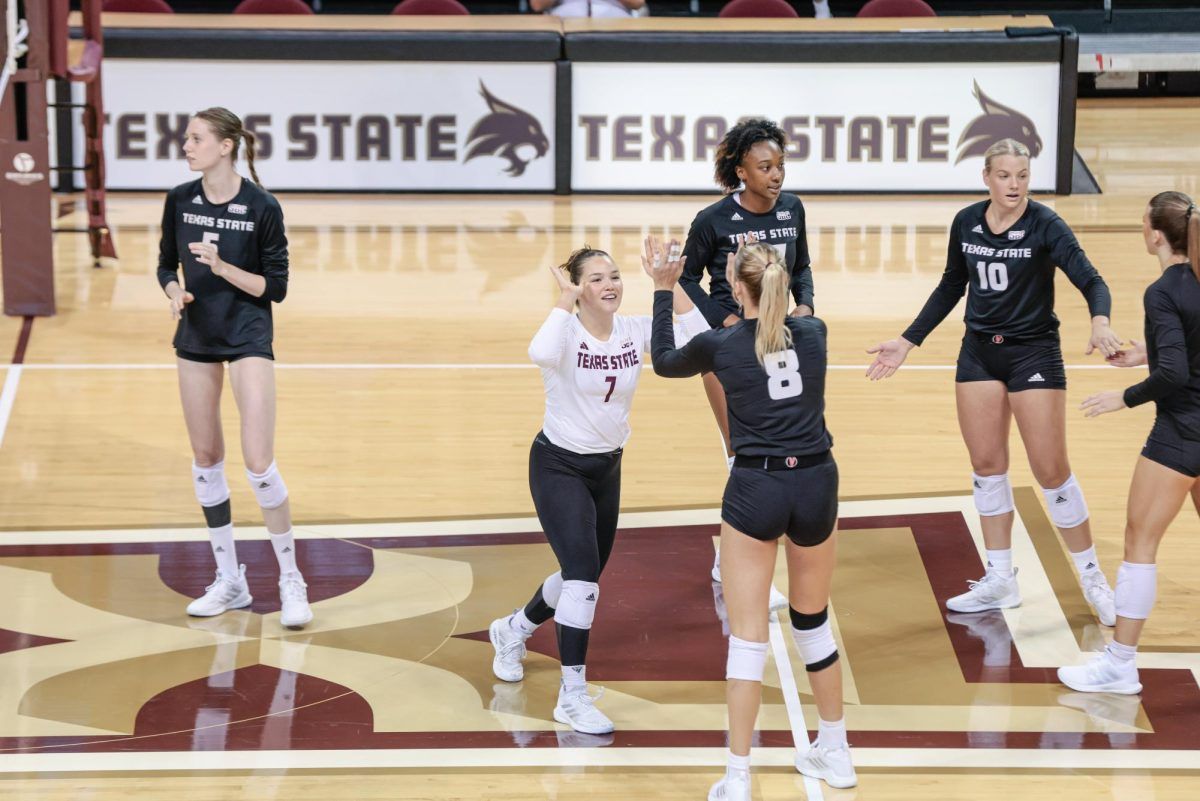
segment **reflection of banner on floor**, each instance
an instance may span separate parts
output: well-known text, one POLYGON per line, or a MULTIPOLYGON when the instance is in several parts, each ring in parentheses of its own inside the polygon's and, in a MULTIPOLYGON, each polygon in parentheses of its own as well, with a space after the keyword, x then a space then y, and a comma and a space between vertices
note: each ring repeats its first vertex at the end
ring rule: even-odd
POLYGON ((1033 153, 1032 189, 1052 191, 1056 182, 1059 118, 1059 67, 1058 63, 894 64, 640 64, 580 62, 572 65, 572 188, 576 190, 626 190, 657 191, 713 189, 710 164, 717 145, 727 129, 743 117, 766 117, 778 122, 789 137, 787 188, 814 191, 870 191, 981 190, 982 153, 1002 138, 1015 138, 1033 153), (653 87, 652 91, 630 91, 631 86, 653 87))
POLYGON ((550 190, 554 188, 555 65, 548 63, 457 63, 168 61, 106 59, 105 92, 111 130, 106 143, 109 188, 164 188, 190 179, 180 148, 189 115, 207 106, 222 105, 236 112, 260 141, 256 167, 268 189, 355 190, 550 190))

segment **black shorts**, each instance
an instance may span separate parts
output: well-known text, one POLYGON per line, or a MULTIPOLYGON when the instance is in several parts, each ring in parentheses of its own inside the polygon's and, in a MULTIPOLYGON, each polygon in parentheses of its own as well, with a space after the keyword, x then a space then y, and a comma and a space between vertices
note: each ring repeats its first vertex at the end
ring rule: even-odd
POLYGON ((1017 341, 1007 340, 1002 336, 968 332, 964 337, 957 362, 955 382, 998 381, 1004 383, 1010 393, 1033 389, 1066 389, 1065 369, 1060 344, 1057 338, 1017 341))
POLYGON ((1182 437, 1175 423, 1168 418, 1158 417, 1140 455, 1146 458, 1177 472, 1192 478, 1200 477, 1200 441, 1182 437))
POLYGON ((814 456, 796 457, 797 467, 788 467, 786 457, 773 457, 764 470, 763 457, 737 456, 725 489, 722 508, 722 519, 737 530, 759 540, 772 541, 784 533, 797 545, 807 547, 819 545, 830 536, 836 525, 838 509, 838 469, 830 451, 814 456))
POLYGON ((178 358, 190 361, 204 363, 212 363, 233 362, 250 357, 259 357, 274 361, 273 354, 269 352, 257 351, 232 354, 204 354, 187 351, 180 349, 176 349, 176 354, 178 358))

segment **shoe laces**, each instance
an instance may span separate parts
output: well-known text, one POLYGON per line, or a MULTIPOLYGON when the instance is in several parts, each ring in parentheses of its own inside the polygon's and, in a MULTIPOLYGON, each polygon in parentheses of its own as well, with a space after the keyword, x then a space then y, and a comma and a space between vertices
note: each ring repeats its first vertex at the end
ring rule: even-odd
POLYGON ((225 594, 234 594, 237 590, 239 576, 230 577, 218 570, 214 582, 206 587, 206 593, 210 593, 219 592, 225 594))
POLYGON ((969 591, 987 595, 993 595, 1000 594, 1002 590, 1001 584, 1012 580, 1002 578, 998 574, 991 572, 987 572, 980 580, 968 580, 969 591))
POLYGON ((574 703, 586 707, 594 708, 596 702, 605 695, 605 690, 602 686, 595 696, 589 695, 586 684, 582 689, 564 693, 564 699, 569 703, 574 703))
POLYGON ((282 601, 307 601, 306 589, 307 585, 302 579, 296 578, 290 578, 280 581, 280 593, 282 601))
POLYGON ((1097 571, 1083 575, 1081 582, 1086 596, 1090 599, 1094 595, 1106 596, 1112 592, 1103 574, 1097 571))

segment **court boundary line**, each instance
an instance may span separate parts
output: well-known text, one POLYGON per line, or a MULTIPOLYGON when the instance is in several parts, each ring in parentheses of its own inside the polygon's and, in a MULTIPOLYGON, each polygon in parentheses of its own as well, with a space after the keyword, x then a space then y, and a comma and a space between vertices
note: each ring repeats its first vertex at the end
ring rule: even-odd
POLYGON ((18 336, 11 362, 7 369, 3 388, 0 392, 0 447, 2 447, 8 423, 11 417, 22 372, 25 366, 24 359, 31 333, 34 317, 26 315, 23 319, 21 330, 18 336))

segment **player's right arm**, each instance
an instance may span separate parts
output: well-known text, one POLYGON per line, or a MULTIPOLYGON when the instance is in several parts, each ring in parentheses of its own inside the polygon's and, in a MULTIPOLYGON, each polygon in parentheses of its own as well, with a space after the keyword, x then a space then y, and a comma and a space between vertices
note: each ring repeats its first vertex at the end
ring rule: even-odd
POLYGON ((581 285, 573 284, 561 269, 551 265, 550 270, 558 286, 560 294, 557 302, 531 341, 528 351, 529 358, 539 367, 552 368, 558 364, 565 346, 567 327, 576 303, 583 289, 581 285))
POLYGON ((715 258, 717 248, 714 231, 707 221, 707 216, 702 211, 693 221, 684 246, 683 254, 685 258, 684 270, 679 279, 679 284, 712 327, 719 328, 723 326, 728 315, 711 298, 705 291, 701 284, 706 266, 715 258))
POLYGON ((157 276, 160 285, 170 301, 170 308, 173 320, 179 320, 186 304, 194 301, 194 296, 180 285, 178 278, 179 258, 176 242, 175 229, 176 210, 173 190, 167 194, 162 221, 157 276))

